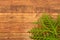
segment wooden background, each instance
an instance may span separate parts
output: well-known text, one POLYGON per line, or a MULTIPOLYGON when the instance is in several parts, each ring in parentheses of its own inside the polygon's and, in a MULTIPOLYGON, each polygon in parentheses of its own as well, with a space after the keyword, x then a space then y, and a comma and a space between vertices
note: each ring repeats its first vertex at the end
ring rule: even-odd
POLYGON ((36 26, 36 25, 31 22, 34 22, 38 20, 38 19, 42 14, 43 13, 49 13, 49 14, 54 16, 52 17, 57 17, 54 15, 57 15, 57 13, 60 13, 60 0, 0 0, 0 40, 33 40, 29 38, 30 34, 30 33, 27 32, 32 28, 36 26))

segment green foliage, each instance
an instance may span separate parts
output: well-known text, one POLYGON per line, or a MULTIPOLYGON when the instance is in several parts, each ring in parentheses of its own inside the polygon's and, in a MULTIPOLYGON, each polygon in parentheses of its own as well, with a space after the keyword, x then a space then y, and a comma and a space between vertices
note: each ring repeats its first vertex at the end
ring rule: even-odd
POLYGON ((33 23, 41 25, 41 27, 32 28, 30 31, 32 35, 30 37, 35 40, 60 40, 60 28, 59 30, 60 26, 60 15, 58 15, 56 19, 53 19, 50 15, 46 14, 47 15, 42 15, 42 17, 40 17, 38 21, 33 23))

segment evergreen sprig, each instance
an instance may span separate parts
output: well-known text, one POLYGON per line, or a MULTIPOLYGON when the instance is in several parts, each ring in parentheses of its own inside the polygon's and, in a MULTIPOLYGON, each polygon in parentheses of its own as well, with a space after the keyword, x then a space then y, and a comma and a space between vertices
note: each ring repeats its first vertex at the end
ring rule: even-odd
POLYGON ((32 35, 30 37, 35 40, 60 40, 60 15, 58 15, 56 19, 53 19, 50 15, 46 14, 44 14, 43 16, 42 14, 42 18, 41 16, 38 21, 33 23, 41 25, 41 28, 40 26, 35 28, 32 28, 30 31, 32 35))

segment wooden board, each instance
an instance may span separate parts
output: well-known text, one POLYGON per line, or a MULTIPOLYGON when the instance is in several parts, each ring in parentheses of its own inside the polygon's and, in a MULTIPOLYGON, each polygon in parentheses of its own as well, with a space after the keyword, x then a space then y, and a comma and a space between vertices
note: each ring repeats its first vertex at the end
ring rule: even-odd
POLYGON ((38 18, 43 14, 41 13, 46 13, 44 12, 49 13, 54 14, 52 13, 56 14, 54 13, 60 13, 60 0, 0 0, 0 40, 33 40, 29 38, 30 34, 30 33, 27 32, 32 28, 36 26, 36 25, 31 22, 34 22, 38 20, 38 18))

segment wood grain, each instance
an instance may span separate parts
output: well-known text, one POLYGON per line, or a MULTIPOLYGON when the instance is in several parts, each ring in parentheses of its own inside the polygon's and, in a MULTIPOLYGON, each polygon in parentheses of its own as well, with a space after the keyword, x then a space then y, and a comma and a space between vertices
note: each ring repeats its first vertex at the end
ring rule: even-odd
POLYGON ((56 17, 56 15, 55 14, 60 13, 60 0, 0 0, 0 40, 33 40, 28 37, 30 36, 30 33, 27 32, 32 28, 36 26, 38 26, 32 23, 32 22, 34 22, 38 20, 38 18, 42 16, 42 13, 45 13, 46 12, 46 13, 50 13, 50 15, 52 15, 53 17, 56 17), (54 14, 54 15, 53 14, 54 14))

